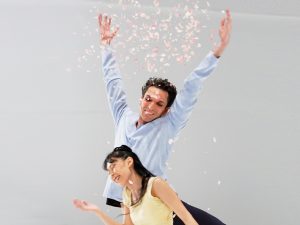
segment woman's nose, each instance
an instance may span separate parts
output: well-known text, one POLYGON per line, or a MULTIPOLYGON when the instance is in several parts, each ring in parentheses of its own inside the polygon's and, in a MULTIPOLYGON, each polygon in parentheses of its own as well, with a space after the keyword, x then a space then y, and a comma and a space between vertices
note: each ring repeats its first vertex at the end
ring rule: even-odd
POLYGON ((112 169, 108 169, 108 174, 111 175, 113 174, 113 170, 112 169))

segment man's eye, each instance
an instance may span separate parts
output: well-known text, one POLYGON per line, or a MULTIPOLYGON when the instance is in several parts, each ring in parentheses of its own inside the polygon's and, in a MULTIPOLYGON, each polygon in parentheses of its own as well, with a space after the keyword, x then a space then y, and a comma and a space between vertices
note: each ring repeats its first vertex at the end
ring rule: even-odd
POLYGON ((150 98, 145 98, 146 101, 150 101, 150 98))

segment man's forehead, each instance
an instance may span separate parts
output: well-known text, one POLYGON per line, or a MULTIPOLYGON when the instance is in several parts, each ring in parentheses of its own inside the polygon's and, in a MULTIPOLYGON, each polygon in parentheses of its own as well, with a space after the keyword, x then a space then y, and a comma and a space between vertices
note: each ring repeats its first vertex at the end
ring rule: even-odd
POLYGON ((153 87, 149 87, 146 93, 144 94, 148 96, 149 96, 154 99, 161 101, 166 101, 168 96, 168 93, 165 91, 158 88, 151 86, 153 87))

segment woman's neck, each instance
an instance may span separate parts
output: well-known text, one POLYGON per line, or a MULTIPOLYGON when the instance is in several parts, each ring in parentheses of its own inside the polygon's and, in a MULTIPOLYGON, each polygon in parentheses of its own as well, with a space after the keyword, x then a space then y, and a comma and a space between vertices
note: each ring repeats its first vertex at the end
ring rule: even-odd
POLYGON ((135 172, 133 172, 128 181, 126 187, 131 191, 131 195, 133 203, 137 202, 140 198, 142 186, 142 177, 140 176, 135 172))

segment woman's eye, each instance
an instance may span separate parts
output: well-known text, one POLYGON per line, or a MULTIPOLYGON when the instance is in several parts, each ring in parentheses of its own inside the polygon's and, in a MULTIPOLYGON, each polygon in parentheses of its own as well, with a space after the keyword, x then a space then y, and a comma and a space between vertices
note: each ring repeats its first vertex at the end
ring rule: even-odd
POLYGON ((111 164, 110 168, 112 169, 110 170, 113 170, 115 166, 115 164, 111 164))

